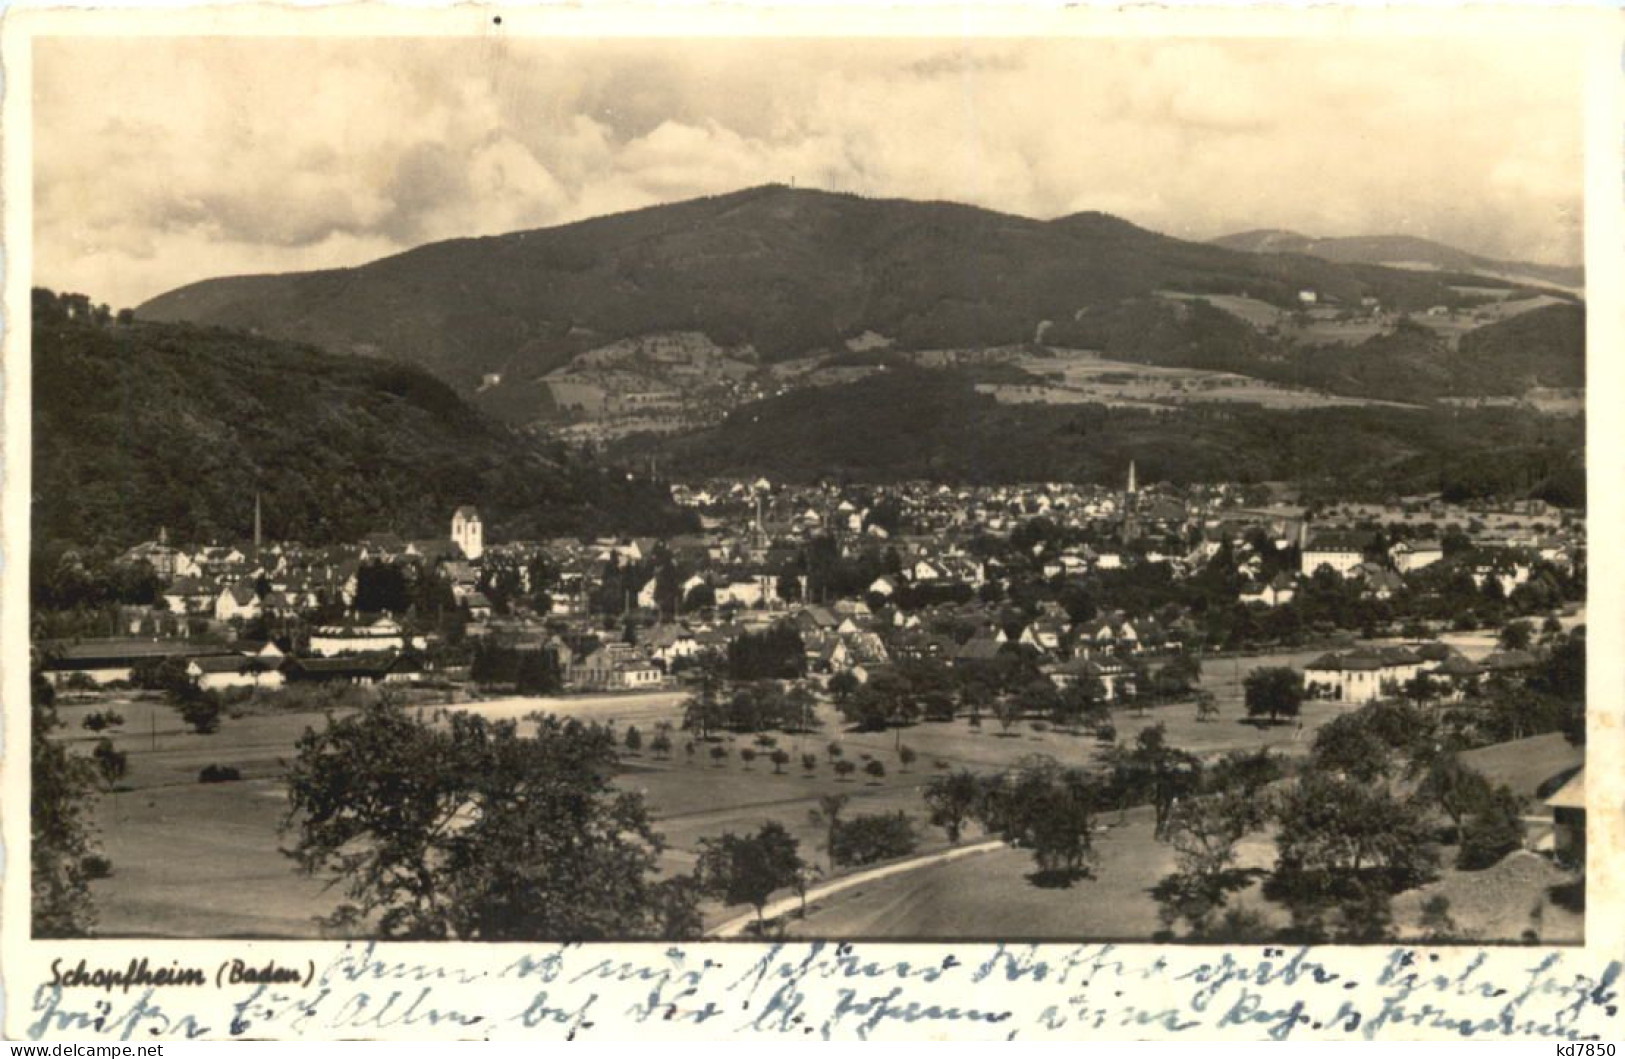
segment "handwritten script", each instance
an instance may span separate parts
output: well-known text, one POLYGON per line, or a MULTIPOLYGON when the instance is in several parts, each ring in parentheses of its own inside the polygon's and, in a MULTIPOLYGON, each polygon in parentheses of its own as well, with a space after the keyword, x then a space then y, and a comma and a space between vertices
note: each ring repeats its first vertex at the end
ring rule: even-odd
POLYGON ((328 1037, 562 1038, 648 1036, 713 1038, 737 1034, 789 1038, 1234 1036, 1244 1038, 1475 1038, 1588 1040, 1621 1036, 1618 989, 1622 965, 1580 952, 1508 949, 1161 948, 1102 944, 921 946, 830 942, 756 945, 662 946, 436 946, 358 943, 301 948, 260 944, 222 963, 211 989, 164 982, 122 988, 139 977, 127 959, 117 988, 92 988, 85 945, 56 959, 11 1028, 32 1039, 99 1038, 119 1040, 328 1037), (251 973, 281 966, 299 973, 251 973))

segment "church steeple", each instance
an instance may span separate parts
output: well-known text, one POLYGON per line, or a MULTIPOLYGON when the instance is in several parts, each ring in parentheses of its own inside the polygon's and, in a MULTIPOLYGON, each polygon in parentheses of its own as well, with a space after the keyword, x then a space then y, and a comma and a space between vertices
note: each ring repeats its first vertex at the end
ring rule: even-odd
POLYGON ((1129 466, 1126 492, 1131 497, 1137 492, 1137 482, 1135 461, 1131 460, 1129 466))

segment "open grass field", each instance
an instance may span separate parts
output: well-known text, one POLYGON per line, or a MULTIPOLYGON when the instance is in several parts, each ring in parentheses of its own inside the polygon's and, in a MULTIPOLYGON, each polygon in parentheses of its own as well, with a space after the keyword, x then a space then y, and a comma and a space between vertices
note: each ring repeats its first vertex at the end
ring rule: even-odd
MULTIPOLYGON (((336 905, 337 895, 301 875, 279 849, 288 839, 278 832, 286 807, 279 776, 302 731, 327 723, 322 713, 294 712, 228 717, 215 735, 193 735, 164 704, 126 698, 62 705, 63 736, 86 753, 96 738, 79 726, 85 713, 113 705, 127 719, 112 741, 129 755, 130 771, 118 794, 102 798, 97 813, 102 848, 114 865, 113 877, 93 884, 101 934, 119 936, 321 936, 314 918, 336 905), (239 768, 244 782, 199 785, 198 771, 211 763, 239 768)), ((803 855, 823 865, 822 832, 808 818, 820 795, 839 792, 852 798, 847 814, 906 811, 920 824, 921 855, 947 849, 944 833, 926 825, 920 789, 940 767, 999 770, 1032 753, 1048 754, 1067 764, 1090 765, 1102 751, 1095 739, 1019 723, 1006 733, 989 717, 978 731, 964 719, 875 734, 843 730, 832 706, 824 705, 821 732, 775 736, 793 758, 780 775, 762 753, 748 769, 738 755, 753 737, 723 740, 730 753, 719 768, 702 747, 690 760, 680 733, 670 760, 644 752, 625 758, 617 784, 644 795, 669 846, 663 865, 673 872, 691 868, 700 839, 779 820, 801 840, 803 855), (833 741, 860 768, 868 756, 885 764, 885 779, 835 777, 828 748, 833 741), (917 752, 917 760, 904 772, 896 752, 900 742, 917 752), (803 752, 818 756, 814 772, 803 771, 803 752)), ((1130 813, 1126 825, 1103 836, 1100 878, 1070 891, 1039 890, 1024 881, 1030 859, 1018 850, 974 856, 830 897, 827 908, 852 908, 827 921, 815 912, 805 930, 868 934, 895 920, 890 936, 1020 933, 1049 936, 1149 937, 1155 910, 1143 891, 1168 871, 1168 853, 1130 813), (930 931, 912 925, 941 907, 930 931), (946 904, 940 894, 959 890, 966 895, 946 904)), ((1202 724, 1189 704, 1117 712, 1118 740, 1130 742, 1145 725, 1165 724, 1171 744, 1204 755, 1269 746, 1289 755, 1306 754, 1315 730, 1348 708, 1324 702, 1306 703, 1301 724, 1259 728, 1244 721, 1241 681, 1253 667, 1303 664, 1317 651, 1206 660, 1202 684, 1218 698, 1220 719, 1202 724)), ((496 718, 520 718, 539 709, 650 733, 662 721, 680 724, 683 693, 491 700, 450 706, 496 718)), ((741 908, 706 908, 708 928, 738 915, 741 908)))
POLYGON ((1326 394, 1277 384, 1234 373, 1153 365, 1109 359, 1087 351, 1056 349, 1050 357, 1021 357, 1016 365, 1047 382, 1032 384, 984 383, 976 387, 1003 403, 1038 403, 1055 404, 1102 403, 1119 407, 1169 408, 1192 403, 1239 403, 1279 409, 1300 409, 1376 405, 1399 407, 1396 403, 1326 394))

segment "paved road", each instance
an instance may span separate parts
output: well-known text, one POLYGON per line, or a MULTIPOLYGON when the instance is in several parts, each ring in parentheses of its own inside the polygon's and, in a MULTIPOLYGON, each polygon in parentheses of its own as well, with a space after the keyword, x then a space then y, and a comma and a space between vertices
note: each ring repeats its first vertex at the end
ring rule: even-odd
MULTIPOLYGON (((995 839, 896 862, 842 877, 808 889, 806 896, 806 902, 813 902, 854 887, 899 874, 981 853, 991 852, 1005 846, 1004 841, 995 839)), ((722 938, 739 937, 757 919, 753 912, 728 921, 708 932, 707 937, 722 938)), ((763 919, 772 919, 789 914, 801 905, 802 899, 798 894, 773 902, 765 907, 763 919)))

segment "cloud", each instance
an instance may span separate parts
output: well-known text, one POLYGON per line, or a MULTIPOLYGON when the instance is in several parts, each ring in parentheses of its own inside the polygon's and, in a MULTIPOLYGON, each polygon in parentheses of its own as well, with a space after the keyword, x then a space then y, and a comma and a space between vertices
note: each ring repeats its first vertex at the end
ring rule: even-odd
POLYGON ((776 180, 876 195, 959 200, 1039 218, 1098 208, 1175 235, 1202 239, 1245 228, 1280 227, 1327 235, 1406 231, 1497 256, 1576 261, 1581 240, 1581 62, 1573 47, 1487 37, 1452 40, 1199 40, 1055 39, 1042 41, 756 40, 48 39, 35 45, 35 280, 124 306, 206 275, 351 265, 438 239, 524 229, 776 180))

